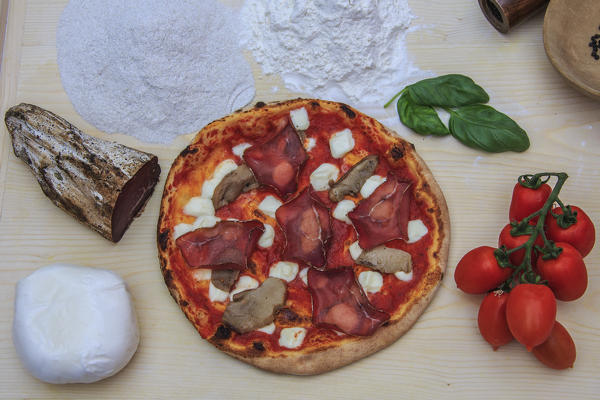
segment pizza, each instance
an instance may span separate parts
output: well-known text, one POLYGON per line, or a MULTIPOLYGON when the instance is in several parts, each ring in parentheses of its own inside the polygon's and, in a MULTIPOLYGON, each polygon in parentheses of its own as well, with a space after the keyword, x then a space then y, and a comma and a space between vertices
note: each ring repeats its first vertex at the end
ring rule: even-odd
POLYGON ((162 274, 169 291, 200 335, 226 354, 268 371, 292 374, 319 374, 359 360, 393 343, 408 330, 426 308, 443 277, 447 261, 449 241, 449 218, 445 199, 429 169, 410 144, 377 121, 342 103, 311 99, 299 99, 270 104, 258 103, 251 110, 239 111, 205 126, 174 161, 165 184, 158 224, 158 249, 162 274))

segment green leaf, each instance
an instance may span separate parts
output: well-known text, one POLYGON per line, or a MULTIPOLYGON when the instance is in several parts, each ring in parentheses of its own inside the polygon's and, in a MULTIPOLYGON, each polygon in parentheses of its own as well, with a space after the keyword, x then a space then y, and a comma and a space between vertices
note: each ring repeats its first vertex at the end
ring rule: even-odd
POLYGON ((486 103, 490 100, 488 94, 470 78, 466 76, 457 74, 451 74, 434 78, 422 80, 406 88, 414 101, 418 104, 426 106, 434 106, 448 108, 482 103, 486 103))
POLYGON ((400 119, 402 123, 417 133, 424 135, 437 135, 442 136, 447 135, 450 133, 447 127, 443 124, 434 108, 430 106, 423 106, 415 103, 407 92, 404 92, 398 101, 397 108, 400 119))
POLYGON ((529 139, 525 131, 514 121, 506 115, 487 105, 471 105, 451 110, 451 115, 449 125, 450 131, 453 136, 464 144, 470 147, 490 152, 500 152, 509 151, 522 152, 528 149, 530 144, 529 139))

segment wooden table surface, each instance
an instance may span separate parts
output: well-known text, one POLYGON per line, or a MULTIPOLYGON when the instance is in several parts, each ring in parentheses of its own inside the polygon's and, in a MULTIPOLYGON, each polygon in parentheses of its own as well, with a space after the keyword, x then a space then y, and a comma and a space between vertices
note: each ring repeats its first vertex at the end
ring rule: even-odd
MULTIPOLYGON (((569 329, 579 350, 574 368, 562 372, 546 368, 514 341, 494 353, 477 331, 476 316, 481 297, 463 294, 454 286, 453 271, 461 256, 478 245, 495 245, 499 231, 506 222, 512 187, 519 174, 562 170, 569 174, 561 199, 584 208, 600 229, 600 202, 597 198, 600 185, 600 104, 573 91, 547 61, 542 44, 542 14, 504 36, 491 28, 474 0, 410 0, 411 7, 421 28, 408 36, 409 51, 416 65, 437 74, 462 73, 470 76, 490 92, 492 105, 514 117, 529 134, 532 146, 526 153, 487 154, 464 147, 451 138, 421 137, 401 127, 393 109, 364 108, 414 144, 434 173, 447 198, 452 222, 452 238, 448 272, 433 302, 411 330, 391 347, 350 366, 315 377, 280 376, 258 370, 224 355, 200 338, 172 300, 162 280, 156 253, 155 234, 162 184, 172 161, 193 135, 182 136, 167 146, 149 145, 123 135, 107 135, 90 126, 76 113, 62 87, 56 62, 55 33, 59 17, 68 0, 12 0, 9 7, 0 86, 2 111, 20 102, 30 102, 54 111, 91 134, 104 137, 157 154, 163 169, 161 182, 141 218, 136 219, 121 242, 113 245, 67 216, 45 198, 27 167, 13 155, 5 127, 0 135, 0 398, 76 398, 205 398, 209 399, 250 398, 264 399, 351 398, 528 398, 560 399, 600 397, 600 245, 586 259, 590 284, 584 297, 572 303, 558 303, 558 319, 569 329), (14 349, 11 336, 15 282, 44 265, 61 261, 114 270, 126 279, 135 302, 141 333, 140 347, 129 365, 116 376, 95 384, 54 386, 36 380, 23 368, 14 349)), ((264 77, 254 65, 258 101, 278 100, 298 95, 284 90, 278 77, 264 77)))

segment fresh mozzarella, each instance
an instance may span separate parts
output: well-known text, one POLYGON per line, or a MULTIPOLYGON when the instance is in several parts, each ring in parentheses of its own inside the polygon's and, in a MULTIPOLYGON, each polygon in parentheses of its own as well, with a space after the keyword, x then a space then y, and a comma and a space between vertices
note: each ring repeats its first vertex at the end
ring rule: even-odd
POLYGON ((135 352, 139 342, 139 333, 134 309, 125 282, 114 272, 97 268, 90 268, 64 264, 53 264, 39 269, 17 283, 13 327, 13 339, 17 353, 32 375, 45 382, 58 384, 95 382, 115 374, 127 364, 135 352))
POLYGON ((242 158, 244 153, 246 149, 252 146, 251 144, 247 143, 240 143, 232 148, 232 152, 237 156, 240 158, 242 158))
POLYGON ((346 199, 338 202, 332 214, 335 219, 339 220, 348 224, 352 224, 351 220, 348 218, 347 214, 353 210, 357 206, 354 202, 346 199))
POLYGON ((374 293, 378 292, 381 288, 383 284, 383 277, 381 273, 374 271, 364 271, 359 274, 358 280, 360 284, 367 293, 374 293))
POLYGON ((363 198, 367 198, 382 184, 387 180, 386 178, 378 175, 373 175, 367 179, 361 188, 360 193, 363 198))
POLYGON ((303 268, 299 273, 299 275, 301 279, 304 283, 304 284, 308 286, 307 275, 309 268, 303 268))
POLYGON ((428 233, 428 229, 422 221, 423 220, 417 219, 419 220, 412 220, 408 222, 408 243, 413 243, 418 241, 428 233))
POLYGON ((302 344, 307 332, 305 328, 299 327, 283 328, 280 333, 279 344, 280 346, 292 349, 300 347, 302 344))
POLYGON ((195 229, 193 225, 191 224, 181 223, 176 225, 175 225, 173 229, 173 237, 175 240, 179 237, 185 234, 194 230, 195 229))
POLYGON ((248 290, 257 288, 259 286, 259 282, 255 279, 249 276, 243 275, 239 277, 238 281, 229 296, 231 300, 233 300, 233 296, 238 293, 248 290))
POLYGON ((353 138, 352 133, 349 129, 345 129, 341 131, 336 133, 331 137, 329 141, 331 154, 335 158, 341 158, 355 147, 355 142, 353 138))
POLYGON ((292 123, 297 130, 301 130, 303 131, 307 129, 310 125, 310 123, 307 111, 304 107, 290 111, 290 115, 292 123))
POLYGON ((209 298, 211 302, 225 302, 229 297, 229 293, 218 288, 214 286, 212 282, 210 282, 209 287, 209 298))
POLYGON ((298 273, 299 266, 295 263, 286 261, 280 261, 270 267, 269 276, 281 279, 290 282, 295 279, 295 278, 298 273))
POLYGON ((339 173, 338 167, 332 164, 328 163, 323 163, 311 173, 310 178, 310 182, 314 189, 314 190, 319 191, 329 190, 330 186, 330 181, 334 182, 338 179, 339 173))
POLYGON ((267 224, 263 224, 265 229, 264 233, 263 233, 259 239, 258 244, 261 248, 267 248, 273 245, 274 239, 274 229, 271 225, 267 224))
POLYGON ((403 271, 399 271, 393 274, 397 277, 397 279, 404 281, 408 281, 412 280, 413 276, 413 272, 412 271, 407 273, 403 271))
POLYGON ((310 152, 316 145, 316 139, 314 138, 307 138, 305 143, 306 151, 310 152))
POLYGON ((352 258, 356 261, 360 256, 363 250, 360 246, 358 241, 354 241, 349 247, 349 251, 352 258))
POLYGON ((214 227, 221 219, 217 217, 205 215, 206 216, 200 216, 194 221, 193 225, 193 229, 206 228, 214 227))
POLYGON ((282 205, 282 202, 273 196, 269 195, 268 194, 258 206, 258 209, 262 211, 265 214, 275 219, 275 214, 277 209, 282 205))
POLYGON ((273 334, 275 331, 276 327, 274 323, 272 323, 256 330, 267 334, 273 334))
POLYGON ((192 271, 192 275, 197 281, 201 281, 210 280, 211 278, 212 271, 211 269, 203 268, 198 268, 200 269, 195 269, 192 271))
POLYGON ((202 192, 201 197, 209 199, 212 199, 213 194, 215 189, 224 177, 231 172, 235 170, 238 167, 234 160, 226 159, 217 165, 213 174, 212 178, 205 180, 202 187, 202 192))
POLYGON ((213 205, 212 200, 206 198, 200 197, 192 197, 185 206, 183 210, 184 214, 198 217, 201 216, 210 216, 215 214, 215 210, 213 205))

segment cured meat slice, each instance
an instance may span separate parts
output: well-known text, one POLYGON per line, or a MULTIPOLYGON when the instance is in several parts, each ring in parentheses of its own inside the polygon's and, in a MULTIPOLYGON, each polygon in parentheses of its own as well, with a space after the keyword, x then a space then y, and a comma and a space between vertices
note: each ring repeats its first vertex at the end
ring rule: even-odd
POLYGON ((328 208, 323 205, 312 196, 308 187, 295 198, 278 208, 276 212, 276 218, 286 237, 286 243, 283 254, 283 259, 288 259, 300 261, 316 267, 321 267, 325 266, 328 242, 332 235, 331 221, 328 208))
POLYGON ((242 270, 247 267, 247 260, 255 248, 258 241, 264 230, 263 224, 255 219, 250 221, 222 221, 210 228, 200 228, 179 237, 175 242, 188 265, 195 268, 199 267, 213 269, 242 270))
POLYGON ((308 157, 304 148, 296 132, 290 122, 282 130, 263 143, 252 146, 245 151, 243 156, 246 163, 252 170, 259 183, 265 185, 272 187, 284 198, 295 192, 297 188, 297 180, 300 169, 308 157))
POLYGON ((311 268, 308 272, 308 286, 312 295, 313 311, 313 322, 318 326, 335 329, 350 335, 361 336, 368 336, 373 334, 379 326, 390 318, 389 314, 376 309, 370 302, 356 281, 353 269, 349 267, 321 271, 311 268))
POLYGON ((410 183, 399 181, 395 176, 390 174, 385 182, 381 185, 367 198, 362 200, 353 211, 348 213, 348 217, 352 222, 358 234, 359 244, 362 249, 366 250, 395 239, 402 239, 407 240, 407 230, 409 214, 410 200, 409 191, 410 183))

